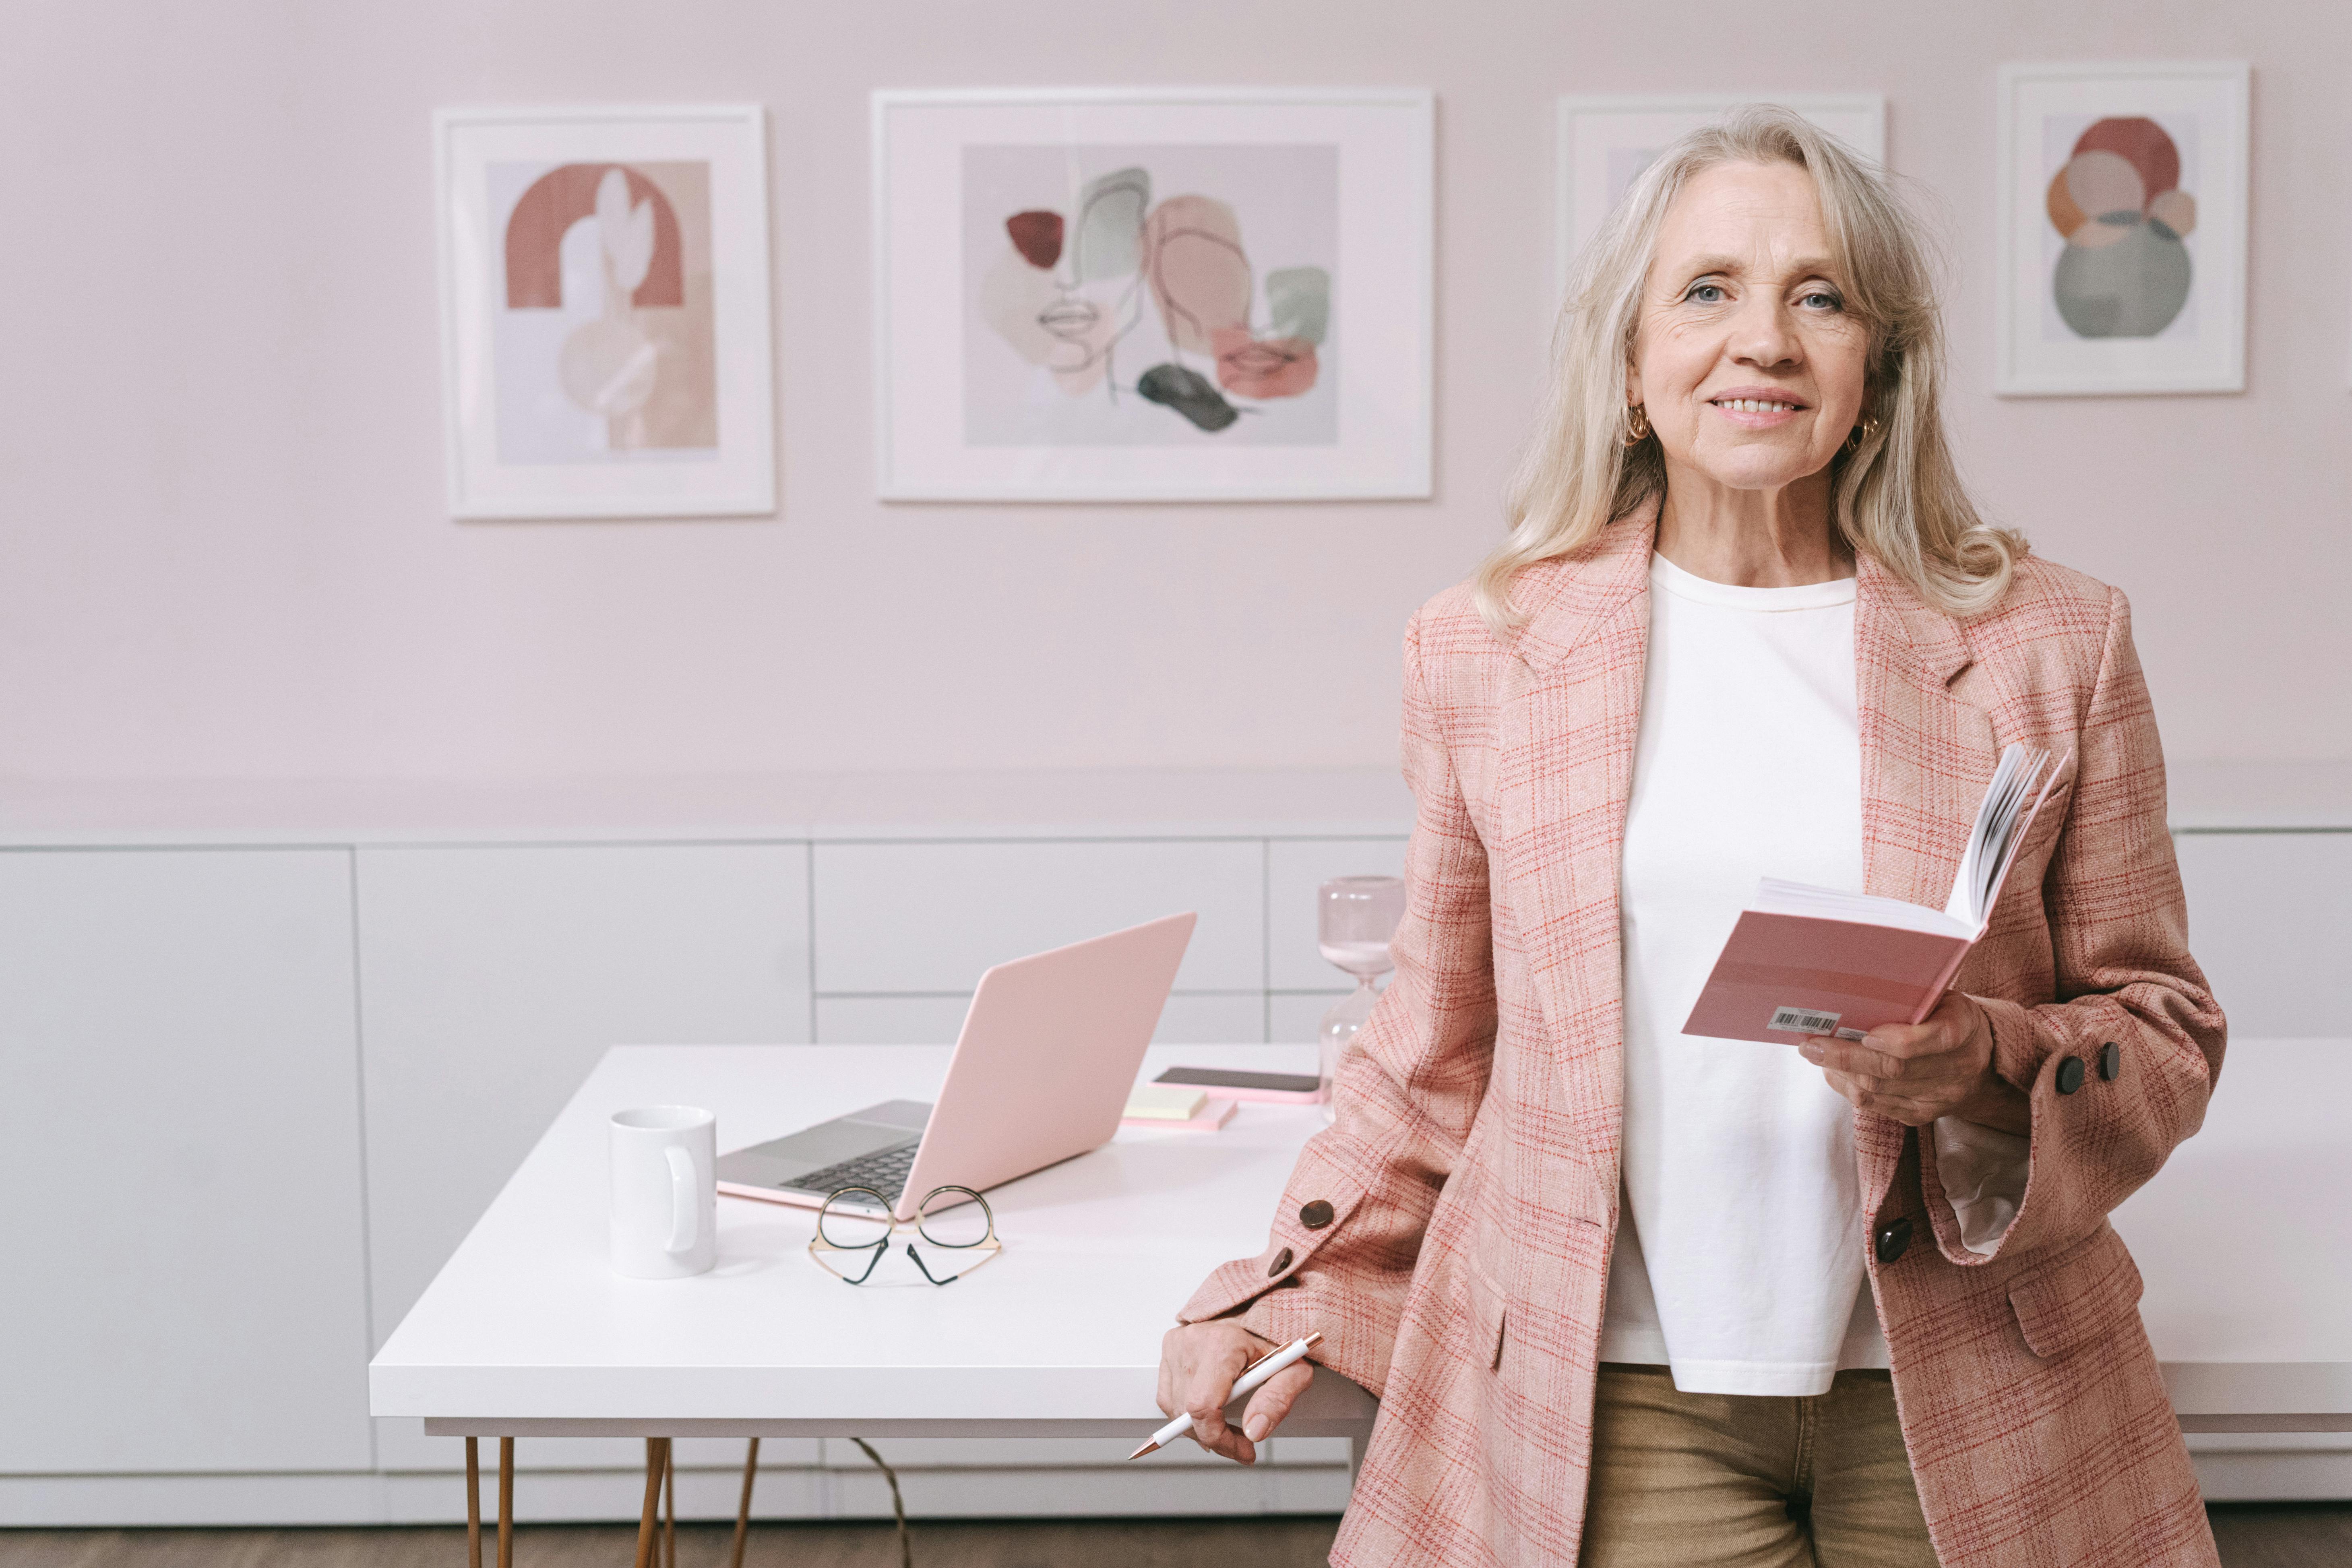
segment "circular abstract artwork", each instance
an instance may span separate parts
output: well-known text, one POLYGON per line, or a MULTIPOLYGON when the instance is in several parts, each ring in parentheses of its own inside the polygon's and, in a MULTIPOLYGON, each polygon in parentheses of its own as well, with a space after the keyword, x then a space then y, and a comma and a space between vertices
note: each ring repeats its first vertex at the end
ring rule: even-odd
POLYGON ((2050 184, 2044 203, 2049 220, 2065 240, 2052 282, 2055 307, 2070 329, 2085 338, 2141 338, 2156 336, 2175 320, 2188 300, 2194 273, 2184 238, 2196 225, 2196 200, 2179 186, 2180 156, 2171 138, 2155 121, 2140 116, 2098 120, 2083 133, 2050 184))

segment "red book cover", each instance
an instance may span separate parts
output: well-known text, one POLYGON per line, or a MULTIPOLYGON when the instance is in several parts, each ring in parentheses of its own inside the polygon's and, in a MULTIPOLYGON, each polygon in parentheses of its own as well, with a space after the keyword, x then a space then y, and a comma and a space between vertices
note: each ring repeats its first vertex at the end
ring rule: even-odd
POLYGON ((1836 1035, 1855 1039, 1880 1024, 1916 1022, 1930 1012, 1972 943, 1961 936, 1750 910, 1742 913, 1682 1032, 1687 1035, 1790 1044, 1805 1035, 1836 1035))
POLYGON ((1741 913, 1682 1032, 1689 1036, 1784 1043, 1811 1035, 1859 1039, 1874 1026, 1919 1022, 1932 1011, 1986 923, 2022 842, 2065 765, 2046 772, 2049 753, 2013 743, 2003 750, 1959 863, 1951 901, 1942 912, 1895 900, 1764 879, 1754 905, 1741 913))

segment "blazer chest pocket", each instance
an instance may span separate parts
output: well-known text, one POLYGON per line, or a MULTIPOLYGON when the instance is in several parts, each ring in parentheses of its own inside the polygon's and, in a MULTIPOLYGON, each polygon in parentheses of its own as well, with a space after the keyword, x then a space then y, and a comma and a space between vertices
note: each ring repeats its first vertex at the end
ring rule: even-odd
POLYGON ((1499 1367, 1506 1331, 1507 1310, 1505 1295, 1473 1258, 1465 1259, 1469 1307, 1470 1326, 1469 1360, 1489 1370, 1499 1367))
POLYGON ((2120 1236, 2104 1222, 2098 1231, 2049 1260, 2019 1275, 2009 1286, 2009 1298, 2027 1345, 2037 1357, 2058 1359, 2102 1337, 2135 1310, 2143 1291, 2143 1280, 2120 1236))

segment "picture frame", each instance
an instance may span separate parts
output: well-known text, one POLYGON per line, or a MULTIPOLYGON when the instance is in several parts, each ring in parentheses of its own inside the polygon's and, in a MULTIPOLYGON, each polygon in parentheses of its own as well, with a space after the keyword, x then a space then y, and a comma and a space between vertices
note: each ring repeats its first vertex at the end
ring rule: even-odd
POLYGON ((434 114, 448 509, 459 520, 671 517, 772 514, 775 497, 765 111, 758 104, 654 107, 449 108, 434 114))
POLYGON ((1994 392, 2008 396, 2243 392, 2251 68, 2245 61, 2011 63, 1999 68, 1994 392))
POLYGON ((1425 498, 1431 494, 1433 371, 1433 94, 1411 89, 1063 89, 876 91, 872 101, 877 491, 890 501, 1231 501, 1425 498))
POLYGON ((1719 120, 1735 108, 1761 103, 1790 109, 1876 163, 1885 163, 1885 100, 1882 92, 1738 93, 1735 94, 1562 95, 1557 102, 1555 171, 1554 307, 1563 297, 1577 258, 1642 169, 1675 138, 1719 120))

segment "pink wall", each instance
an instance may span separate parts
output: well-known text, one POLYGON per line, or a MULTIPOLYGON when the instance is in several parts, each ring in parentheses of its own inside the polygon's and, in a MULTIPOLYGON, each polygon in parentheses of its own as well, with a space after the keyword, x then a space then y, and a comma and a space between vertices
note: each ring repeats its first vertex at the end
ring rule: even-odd
POLYGON ((1181 35, 1126 20, 1160 13, 1066 0, 835 5, 737 0, 656 8, 585 0, 173 5, 26 0, 0 57, 0 163, 9 307, 0 345, 0 773, 23 777, 490 775, 877 767, 1382 764, 1393 757, 1397 635, 1412 605, 1466 571, 1496 531, 1496 494, 1537 387, 1548 284, 1552 99, 1560 91, 1884 89, 1893 162, 1942 198, 1953 235, 1958 439, 1984 500, 2052 555, 2126 587, 2175 757, 2352 756, 2347 253, 2352 187, 2352 10, 2327 3, 1893 5, 1838 0, 1795 14, 1742 5, 1194 0, 1181 35), (1438 495, 1430 503, 1222 507, 884 507, 871 499, 866 92, 872 86, 1140 81, 1426 84, 1439 93, 1438 495), (456 525, 444 515, 428 110, 438 104, 761 100, 772 111, 782 513, 751 521, 456 525), (2255 66, 2250 392, 2243 396, 1999 401, 1989 396, 1994 64, 2004 58, 2250 58, 2255 66))

